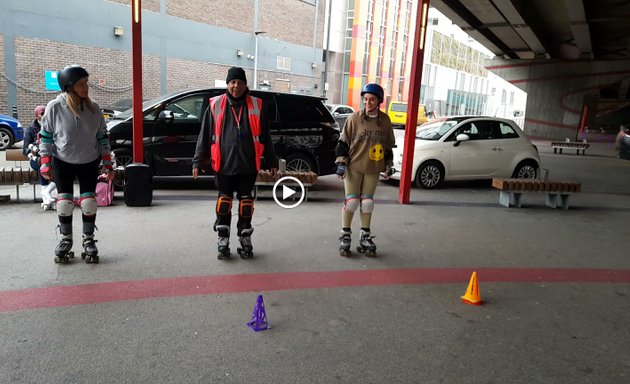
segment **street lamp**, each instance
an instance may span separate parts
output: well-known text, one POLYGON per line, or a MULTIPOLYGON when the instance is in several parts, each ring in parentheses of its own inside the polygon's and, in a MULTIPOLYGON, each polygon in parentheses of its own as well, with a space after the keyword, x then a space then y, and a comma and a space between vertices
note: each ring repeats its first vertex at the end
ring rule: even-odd
POLYGON ((258 87, 257 73, 258 67, 258 35, 266 33, 267 32, 261 31, 256 31, 254 32, 255 36, 255 43, 254 64, 254 89, 257 89, 258 87))

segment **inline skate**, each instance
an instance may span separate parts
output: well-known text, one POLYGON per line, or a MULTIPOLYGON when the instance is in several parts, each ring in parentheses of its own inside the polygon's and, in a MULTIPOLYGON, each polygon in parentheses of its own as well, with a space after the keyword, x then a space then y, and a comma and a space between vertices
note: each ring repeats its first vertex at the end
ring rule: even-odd
POLYGON ((82 244, 83 248, 83 252, 81 254, 82 259, 85 259, 86 263, 91 264, 89 263, 98 264, 99 262, 98 250, 96 244, 97 240, 95 240, 93 234, 89 235, 84 234, 82 244))
POLYGON ((357 251, 360 253, 364 253, 370 257, 376 256, 376 246, 372 240, 375 236, 372 236, 370 231, 363 230, 361 230, 359 246, 357 246, 357 251))
POLYGON ((66 234, 68 235, 61 234, 61 239, 55 250, 55 255, 54 262, 58 264, 67 264, 70 258, 74 258, 74 252, 72 251, 73 241, 72 234, 66 234))
POLYGON ((253 232, 253 228, 248 228, 242 230, 239 237, 240 247, 237 248, 237 252, 242 259, 249 259, 253 258, 253 248, 251 240, 251 235, 253 232))
POLYGON ((223 260, 230 259, 229 237, 230 233, 230 228, 224 225, 215 226, 218 233, 218 239, 217 243, 218 251, 218 256, 217 254, 218 259, 223 260))
POLYGON ((339 251, 341 256, 350 256, 351 242, 351 231, 349 230, 342 229, 341 234, 339 238, 340 242, 339 251))

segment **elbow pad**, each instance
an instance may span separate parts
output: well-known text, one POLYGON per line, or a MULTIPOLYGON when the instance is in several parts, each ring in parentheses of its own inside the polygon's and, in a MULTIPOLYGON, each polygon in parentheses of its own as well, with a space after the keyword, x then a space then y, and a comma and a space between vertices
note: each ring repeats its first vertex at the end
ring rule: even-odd
POLYGON ((336 157, 348 157, 349 151, 349 147, 347 143, 343 141, 339 140, 337 144, 335 149, 335 153, 336 157))

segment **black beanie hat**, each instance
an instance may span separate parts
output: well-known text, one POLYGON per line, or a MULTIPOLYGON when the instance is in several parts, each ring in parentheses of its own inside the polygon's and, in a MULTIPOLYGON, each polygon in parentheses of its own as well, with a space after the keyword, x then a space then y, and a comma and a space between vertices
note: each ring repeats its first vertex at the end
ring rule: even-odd
POLYGON ((247 83, 246 75, 244 70, 245 69, 243 69, 239 67, 231 67, 228 71, 227 77, 226 79, 226 83, 228 83, 232 80, 237 79, 242 80, 246 85, 247 83))

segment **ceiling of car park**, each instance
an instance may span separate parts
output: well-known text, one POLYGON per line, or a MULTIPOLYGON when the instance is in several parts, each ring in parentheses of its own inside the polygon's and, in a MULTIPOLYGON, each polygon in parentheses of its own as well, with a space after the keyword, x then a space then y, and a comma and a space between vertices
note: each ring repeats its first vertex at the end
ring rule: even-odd
POLYGON ((630 0, 431 0, 430 4, 448 17, 462 29, 499 57, 517 59, 611 59, 630 59, 630 0))

